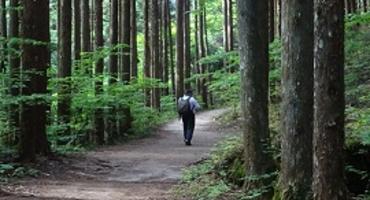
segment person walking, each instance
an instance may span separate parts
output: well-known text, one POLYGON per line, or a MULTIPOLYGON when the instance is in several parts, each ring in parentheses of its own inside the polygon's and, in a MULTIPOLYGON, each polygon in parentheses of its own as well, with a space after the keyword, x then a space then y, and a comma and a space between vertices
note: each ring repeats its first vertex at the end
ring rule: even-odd
POLYGON ((178 110, 179 116, 183 123, 183 127, 184 141, 187 146, 189 146, 193 143, 191 143, 193 136, 195 125, 195 116, 196 112, 200 110, 200 106, 196 99, 193 96, 193 92, 190 88, 189 90, 187 90, 183 97, 180 97, 178 101, 178 110))

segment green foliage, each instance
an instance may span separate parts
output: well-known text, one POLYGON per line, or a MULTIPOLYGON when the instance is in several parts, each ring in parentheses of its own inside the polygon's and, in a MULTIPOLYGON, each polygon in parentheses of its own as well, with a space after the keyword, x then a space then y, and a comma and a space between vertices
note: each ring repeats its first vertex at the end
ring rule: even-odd
POLYGON ((29 177, 33 177, 38 176, 40 172, 39 171, 27 166, 23 166, 19 164, 15 164, 11 163, 1 164, 0 162, 0 182, 7 182, 9 178, 16 178, 29 177))

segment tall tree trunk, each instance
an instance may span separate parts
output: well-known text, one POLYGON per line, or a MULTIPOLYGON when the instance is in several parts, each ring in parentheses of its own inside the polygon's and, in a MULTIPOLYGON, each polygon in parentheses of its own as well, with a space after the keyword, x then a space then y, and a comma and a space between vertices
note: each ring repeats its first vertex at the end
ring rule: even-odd
POLYGON ((80 0, 74 0, 74 58, 75 60, 79 60, 80 59, 81 47, 81 13, 80 15, 81 9, 80 4, 80 0))
POLYGON ((312 139, 313 129, 311 121, 313 121, 313 22, 313 0, 303 1, 305 2, 291 1, 282 1, 282 34, 283 48, 282 65, 283 69, 282 82, 282 129, 281 177, 280 178, 283 199, 290 199, 292 196, 295 199, 310 199, 311 192, 312 170, 312 139))
POLYGON ((137 19, 136 6, 136 0, 130 0, 130 6, 131 10, 130 17, 130 24, 131 28, 130 39, 130 47, 131 51, 130 56, 131 76, 132 79, 136 79, 138 75, 138 66, 137 60, 138 62, 137 49, 137 24, 136 17, 137 19))
POLYGON ((275 34, 275 11, 274 4, 275 0, 269 0, 269 41, 270 43, 274 41, 275 37, 274 38, 275 34))
MULTIPOLYGON (((164 42, 163 31, 163 20, 161 12, 162 11, 163 3, 162 1, 158 1, 158 50, 158 56, 159 62, 158 60, 159 66, 158 70, 159 70, 158 74, 160 74, 158 79, 162 82, 163 82, 163 71, 164 73, 163 66, 163 60, 164 54, 163 49, 164 51, 164 47, 163 40, 164 42)), ((161 92, 160 93, 161 95, 161 92)))
POLYGON ((164 88, 163 93, 165 96, 169 95, 169 89, 168 85, 169 81, 169 40, 172 39, 168 37, 168 30, 169 32, 168 25, 169 27, 167 15, 168 6, 168 0, 165 0, 162 5, 162 12, 163 28, 162 26, 163 31, 162 36, 163 38, 162 43, 163 41, 163 58, 162 56, 163 69, 164 73, 163 74, 163 81, 167 86, 168 87, 164 88))
MULTIPOLYGON (((118 23, 119 19, 118 12, 119 4, 117 3, 121 0, 111 0, 110 11, 110 47, 112 48, 112 52, 109 58, 109 84, 111 85, 116 83, 118 79, 118 53, 119 51, 117 47, 118 43, 118 30, 119 28, 118 23)), ((107 112, 106 127, 110 138, 113 138, 118 135, 117 119, 116 114, 117 110, 116 105, 108 105, 109 109, 107 109, 107 112)))
MULTIPOLYGON (((103 26, 103 0, 95 0, 95 40, 96 44, 95 45, 97 49, 98 50, 99 50, 104 47, 103 26)), ((103 144, 104 142, 104 119, 103 115, 104 111, 102 107, 103 106, 96 108, 95 113, 95 126, 97 138, 99 144, 103 144)), ((95 83, 95 95, 101 95, 103 92, 103 78, 102 78, 104 66, 104 59, 102 58, 98 60, 97 59, 95 66, 95 75, 97 80, 95 83)))
POLYGON ((224 28, 223 33, 223 44, 225 52, 228 52, 229 51, 228 46, 229 46, 228 43, 228 31, 227 33, 228 25, 228 0, 223 0, 223 30, 224 28))
MULTIPOLYGON (((204 30, 204 34, 205 52, 205 53, 206 58, 209 54, 209 48, 208 31, 207 14, 207 10, 205 5, 204 10, 203 18, 204 30)), ((205 102, 205 107, 208 108, 209 106, 214 104, 213 100, 213 96, 212 92, 209 92, 208 87, 207 85, 204 85, 206 92, 204 93, 208 94, 208 98, 206 104, 205 102)), ((209 82, 211 82, 213 78, 211 72, 206 80, 209 82)), ((210 67, 208 64, 206 67, 207 72, 210 72, 210 67)))
MULTIPOLYGON (((273 163, 272 157, 268 154, 269 138, 268 100, 268 76, 269 72, 268 49, 268 0, 261 1, 249 0, 237 0, 239 12, 239 30, 240 56, 241 60, 240 64, 241 76, 241 102, 243 121, 243 128, 245 155, 245 167, 247 176, 259 176, 271 172, 273 163)), ((257 180, 255 181, 246 181, 245 188, 251 190, 259 188, 271 180, 257 180)), ((263 193, 260 199, 270 199, 269 193, 263 193)))
MULTIPOLYGON (((198 35, 199 41, 199 58, 205 58, 206 56, 206 52, 205 29, 206 31, 205 24, 206 20, 205 19, 205 10, 206 10, 205 6, 205 2, 200 2, 199 7, 201 11, 199 14, 199 31, 198 35)), ((208 90, 206 85, 207 79, 206 77, 202 77, 200 81, 201 89, 202 102, 204 103, 204 107, 208 109, 208 90)), ((207 65, 205 64, 200 64, 200 74, 205 75, 207 72, 207 65)))
MULTIPOLYGON (((149 0, 145 0, 144 3, 144 77, 147 78, 151 78, 151 55, 150 36, 150 19, 149 21, 150 2, 149 0)), ((149 108, 151 105, 151 93, 150 89, 146 89, 145 93, 146 99, 145 97, 146 104, 149 108)))
POLYGON ((90 17, 90 9, 89 0, 81 0, 81 19, 82 27, 81 32, 82 30, 82 51, 85 52, 90 52, 91 50, 91 43, 90 45, 91 40, 91 36, 90 17))
POLYGON ((118 1, 120 0, 111 0, 110 13, 110 44, 113 52, 110 56, 109 63, 109 73, 111 77, 109 81, 111 85, 112 84, 116 82, 118 77, 118 54, 117 56, 118 51, 116 45, 117 47, 118 41, 118 1))
MULTIPOLYGON (((224 23, 223 26, 224 30, 223 31, 223 40, 224 50, 225 52, 229 52, 230 50, 230 46, 229 42, 230 42, 229 36, 230 38, 229 31, 229 10, 230 12, 229 5, 229 0, 223 0, 223 13, 224 17, 223 22, 224 23)), ((224 66, 225 68, 228 67, 227 57, 226 59, 225 57, 224 62, 224 66)))
POLYGON ((171 82, 172 84, 172 93, 175 97, 176 95, 176 79, 175 68, 174 53, 174 49, 172 33, 172 22, 170 10, 170 5, 171 1, 169 0, 168 0, 168 4, 166 14, 167 19, 168 23, 168 33, 169 45, 170 63, 171 82))
POLYGON ((363 11, 366 13, 368 11, 367 6, 368 8, 368 4, 367 0, 363 0, 363 11))
MULTIPOLYGON (((19 10, 17 9, 20 5, 19 0, 10 0, 9 5, 10 10, 9 11, 9 34, 8 36, 9 40, 13 40, 13 42, 9 42, 9 49, 13 50, 8 54, 9 58, 8 63, 9 63, 10 83, 10 88, 9 86, 10 93, 13 97, 17 97, 20 93, 20 87, 19 89, 21 73, 20 64, 20 58, 18 54, 20 50, 18 42, 14 41, 19 37, 19 26, 20 28, 19 19, 19 10)), ((11 124, 14 131, 13 134, 15 138, 19 136, 20 122, 20 105, 17 103, 10 105, 9 115, 11 124)))
POLYGON ((228 18, 227 28, 228 40, 228 49, 229 51, 233 51, 234 49, 234 34, 233 17, 233 9, 232 0, 227 0, 228 6, 227 16, 228 18))
MULTIPOLYGON (((28 74, 27 80, 24 80, 24 86, 22 89, 23 95, 27 96, 36 95, 47 95, 47 70, 50 66, 50 54, 49 47, 50 37, 49 14, 49 0, 44 0, 42 1, 23 1, 22 36, 27 39, 35 41, 42 42, 42 44, 29 43, 23 44, 23 52, 22 59, 24 72, 28 74)), ((33 161, 36 154, 42 154, 47 155, 49 152, 49 147, 46 134, 47 107, 45 100, 35 99, 38 103, 26 101, 23 105, 22 114, 23 118, 21 128, 22 133, 20 147, 20 157, 22 161, 33 161)))
POLYGON ((184 25, 183 27, 184 19, 184 1, 182 0, 176 0, 176 17, 177 25, 176 46, 176 50, 177 56, 176 61, 177 61, 176 70, 176 96, 177 98, 181 97, 184 93, 184 64, 183 66, 184 60, 184 25))
POLYGON ((1 41, 0 46, 0 57, 1 55, 0 64, 0 73, 2 73, 6 71, 6 67, 5 62, 6 54, 5 52, 7 48, 7 45, 5 40, 7 39, 7 31, 6 6, 6 2, 5 0, 1 0, 0 3, 0 38, 4 39, 4 41, 1 41))
MULTIPOLYGON (((194 26, 195 28, 194 32, 195 44, 195 59, 194 63, 196 74, 199 75, 200 73, 200 66, 199 62, 200 58, 199 51, 199 39, 198 35, 199 31, 199 17, 197 13, 195 16, 194 14, 194 26)), ((196 81, 196 85, 197 93, 200 94, 201 94, 201 82, 199 78, 197 78, 196 81)), ((198 11, 199 7, 199 0, 194 0, 194 10, 197 11, 198 11)))
POLYGON ((122 20, 121 24, 122 28, 122 44, 124 45, 123 50, 122 62, 121 71, 121 80, 127 84, 130 80, 131 75, 130 74, 130 0, 122 0, 122 11, 121 16, 122 14, 122 20))
MULTIPOLYGON (((156 79, 160 79, 161 77, 161 69, 159 55, 159 22, 159 13, 158 0, 151 0, 150 18, 151 20, 151 56, 152 74, 156 79)), ((160 107, 160 90, 157 86, 153 88, 152 97, 152 103, 153 107, 159 109, 160 107)))
POLYGON ((185 87, 186 89, 190 89, 191 87, 191 85, 188 79, 190 79, 191 73, 191 55, 190 42, 191 44, 190 37, 191 30, 190 25, 190 0, 184 0, 184 22, 184 63, 185 87))
POLYGON ((281 38, 281 34, 282 26, 281 27, 282 21, 282 0, 278 0, 278 9, 279 7, 278 16, 278 34, 279 38, 281 38))
MULTIPOLYGON (((70 87, 70 83, 68 79, 72 74, 72 38, 72 0, 59 0, 60 12, 58 18, 59 25, 58 42, 58 78, 62 79, 59 86, 58 97, 58 121, 62 124, 69 124, 71 115, 70 109, 71 99, 70 87)), ((69 128, 64 132, 69 133, 69 128)))
POLYGON ((352 11, 354 13, 358 12, 357 11, 357 1, 355 0, 350 0, 352 11))
POLYGON ((313 158, 313 185, 314 199, 339 199, 343 200, 347 198, 346 190, 344 182, 344 114, 345 107, 344 88, 344 2, 336 0, 315 0, 315 26, 314 30, 315 42, 314 63, 315 67, 314 76, 314 126, 313 147, 314 151, 313 158))

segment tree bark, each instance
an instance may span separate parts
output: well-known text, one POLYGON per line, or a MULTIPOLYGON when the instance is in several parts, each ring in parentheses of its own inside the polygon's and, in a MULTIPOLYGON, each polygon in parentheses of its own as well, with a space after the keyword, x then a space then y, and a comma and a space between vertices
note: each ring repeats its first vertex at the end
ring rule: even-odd
POLYGON ((365 13, 369 10, 368 9, 367 6, 368 8, 368 4, 367 0, 363 0, 363 10, 365 13))
MULTIPOLYGON (((228 31, 227 33, 228 25, 228 0, 223 0, 223 30, 224 28, 223 33, 223 44, 225 52, 226 52, 230 51, 228 49, 228 31)), ((226 62, 223 63, 226 64, 226 62)))
MULTIPOLYGON (((195 16, 194 14, 194 23, 195 31, 194 29, 195 47, 195 59, 194 63, 196 74, 199 75, 200 73, 200 66, 199 62, 200 58, 199 49, 199 39, 198 35, 199 31, 199 17, 197 13, 195 16)), ((196 81, 196 85, 197 93, 200 94, 201 94, 201 82, 199 78, 197 78, 196 81)), ((199 0, 194 0, 194 10, 198 11, 199 9, 199 0)))
POLYGON ((275 37, 274 38, 275 34, 275 14, 274 1, 276 0, 269 0, 269 41, 270 43, 274 41, 275 37))
MULTIPOLYGON (((22 36, 27 39, 43 43, 41 44, 27 43, 23 44, 22 62, 24 71, 28 75, 27 79, 23 82, 24 86, 22 89, 23 95, 27 96, 36 95, 47 95, 47 70, 50 66, 50 54, 49 47, 50 37, 49 14, 49 0, 44 0, 42 1, 23 1, 22 36)), ((21 128, 20 157, 21 161, 34 161, 36 154, 40 154, 47 155, 50 151, 46 135, 47 107, 45 100, 42 99, 37 98, 34 103, 28 101, 23 103, 22 115, 23 117, 21 128)))
POLYGON ((351 1, 351 5, 353 13, 356 13, 357 11, 357 0, 349 0, 351 1))
POLYGON ((311 199, 312 165, 312 139, 313 129, 312 125, 313 117, 313 22, 313 0, 301 2, 294 0, 282 1, 282 38, 283 44, 282 65, 283 69, 282 82, 282 130, 281 176, 280 180, 282 192, 282 199, 311 199))
MULTIPOLYGON (((119 17, 118 12, 119 4, 117 3, 121 0, 111 0, 110 9, 110 46, 112 50, 112 52, 109 57, 109 84, 112 85, 116 83, 118 79, 118 55, 119 51, 117 46, 118 44, 118 28, 119 30, 118 21, 119 17)), ((117 110, 116 105, 109 104, 108 106, 106 118, 106 127, 109 137, 110 138, 114 138, 118 135, 117 116, 116 117, 117 110)))
POLYGON ((137 21, 136 4, 136 0, 130 0, 130 6, 131 10, 130 17, 130 24, 131 28, 130 39, 130 47, 131 51, 130 55, 131 69, 130 68, 131 79, 136 79, 138 75, 138 65, 137 46, 137 21))
POLYGON ((7 45, 5 40, 7 39, 7 31, 6 6, 6 2, 5 0, 1 0, 0 3, 0 38, 4 39, 3 40, 0 44, 0 57, 1 55, 0 64, 0 73, 4 73, 6 71, 6 67, 5 62, 6 54, 5 52, 7 48, 7 45))
POLYGON ((168 25, 169 27, 167 15, 168 6, 168 0, 165 0, 162 5, 162 9, 163 31, 162 37, 163 37, 163 61, 162 59, 163 67, 163 72, 164 70, 163 77, 163 81, 167 86, 168 87, 164 88, 163 93, 165 96, 169 95, 169 84, 168 86, 169 80, 169 40, 172 39, 168 37, 168 30, 169 32, 168 25))
MULTIPOLYGON (((95 45, 98 51, 102 48, 104 47, 103 26, 103 0, 95 0, 95 45)), ((104 142, 104 117, 103 115, 104 111, 102 107, 98 107, 95 111, 95 128, 97 139, 98 144, 103 144, 104 142)), ((104 60, 103 58, 96 60, 95 69, 95 74, 96 78, 95 87, 95 95, 101 95, 103 92, 103 78, 104 60)))
POLYGON ((74 0, 74 57, 75 61, 80 59, 81 47, 81 18, 80 11, 81 13, 80 4, 80 0, 74 0))
POLYGON ((190 23, 190 1, 188 0, 183 0, 184 6, 184 52, 184 63, 185 87, 186 89, 190 89, 191 87, 191 85, 189 81, 191 74, 191 57, 190 42, 191 44, 190 37, 191 30, 190 23))
MULTIPOLYGON (((199 31, 198 35, 199 45, 199 58, 201 59, 206 57, 206 45, 205 32, 206 28, 205 26, 206 22, 205 17, 205 2, 200 2, 199 7, 201 11, 199 14, 199 31)), ((202 102, 204 103, 204 107, 208 109, 208 89, 206 83, 207 78, 203 76, 200 80, 202 102)), ((204 76, 206 72, 207 74, 207 65, 205 64, 200 64, 200 74, 204 76)))
POLYGON ((117 53, 118 53, 117 49, 118 39, 118 0, 111 0, 110 15, 110 23, 111 21, 110 28, 110 45, 113 51, 109 59, 109 71, 110 77, 109 81, 111 85, 112 84, 116 82, 118 77, 118 57, 117 53))
MULTIPOLYGON (((70 121, 71 114, 70 109, 71 100, 70 87, 70 83, 68 79, 66 79, 72 75, 72 39, 72 0, 59 0, 60 10, 58 20, 59 24, 58 43, 58 76, 61 80, 59 85, 58 98, 58 119, 59 123, 69 125, 70 121)), ((69 132, 69 128, 65 131, 67 135, 69 132)))
MULTIPOLYGON (((150 2, 149 0, 145 0, 144 3, 144 77, 147 78, 151 78, 151 56, 150 37, 150 22, 149 20, 150 2)), ((145 94, 146 97, 145 100, 146 105, 149 107, 151 106, 151 93, 150 89, 146 89, 145 94)))
MULTIPOLYGON (((253 0, 237 0, 239 11, 238 15, 239 19, 240 55, 241 60, 240 64, 241 76, 241 100, 245 154, 245 167, 247 176, 259 176, 265 174, 270 173, 272 169, 273 163, 272 157, 268 154, 269 139, 268 98, 268 75, 269 71, 268 50, 268 0, 257 1, 253 0)), ((257 189, 271 180, 257 180, 255 181, 246 181, 245 188, 249 190, 257 189)), ((260 199, 270 199, 269 193, 262 193, 260 199)))
MULTIPOLYGON (((151 20, 151 56, 152 74, 155 79, 161 79, 161 69, 159 55, 159 13, 158 0, 151 0, 150 18, 151 20)), ((152 97, 152 103, 153 107, 159 109, 160 107, 160 90, 157 86, 153 88, 152 97)))
POLYGON ((121 16, 122 14, 122 20, 121 24, 122 28, 122 44, 124 45, 122 50, 123 50, 122 62, 121 71, 121 79, 124 83, 128 83, 130 80, 131 75, 130 74, 130 0, 122 0, 122 11, 121 16))
MULTIPOLYGON (((9 52, 8 56, 9 60, 8 61, 9 65, 10 81, 9 85, 10 94, 14 97, 20 96, 20 87, 19 87, 21 80, 20 81, 21 74, 20 61, 20 57, 17 53, 20 51, 19 47, 19 42, 15 41, 19 36, 19 26, 20 28, 19 19, 19 12, 17 9, 20 5, 18 0, 10 0, 9 5, 10 10, 9 11, 9 31, 8 37, 10 41, 8 47, 13 50, 9 52)), ((20 105, 17 103, 10 105, 9 115, 11 125, 14 130, 12 134, 16 137, 19 136, 20 126, 20 105)))
POLYGON ((82 51, 85 52, 90 52, 91 50, 91 43, 90 45, 91 40, 90 33, 91 35, 90 18, 90 13, 89 0, 81 0, 81 11, 82 35, 82 51))
POLYGON ((176 59, 177 63, 176 68, 176 96, 177 98, 181 97, 184 93, 184 65, 183 67, 184 59, 184 25, 183 27, 184 19, 184 5, 183 0, 176 0, 176 9, 177 7, 176 14, 177 20, 176 47, 176 59))
POLYGON ((171 82, 172 88, 172 93, 175 97, 176 95, 176 77, 175 70, 174 53, 172 31, 172 22, 170 10, 170 5, 171 1, 168 1, 168 6, 166 11, 166 15, 168 23, 168 33, 169 45, 170 63, 171 82))
POLYGON ((313 147, 314 151, 313 158, 313 185, 314 199, 318 200, 325 199, 347 199, 347 195, 344 180, 344 112, 345 108, 344 85, 344 2, 335 0, 315 0, 315 14, 314 33, 315 39, 314 64, 315 68, 314 75, 314 126, 313 147))

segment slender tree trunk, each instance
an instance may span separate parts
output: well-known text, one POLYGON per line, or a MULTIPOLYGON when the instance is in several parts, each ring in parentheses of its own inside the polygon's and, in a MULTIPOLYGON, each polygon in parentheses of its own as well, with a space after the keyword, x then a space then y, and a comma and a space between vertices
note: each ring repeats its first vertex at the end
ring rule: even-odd
MULTIPOLYGON (((44 44, 37 44, 29 43, 23 44, 23 52, 22 59, 24 72, 28 74, 27 80, 24 80, 24 86, 22 89, 23 95, 27 96, 34 95, 47 95, 47 70, 50 66, 50 54, 49 47, 50 37, 49 14, 49 0, 44 0, 42 1, 23 1, 22 7, 23 5, 22 33, 23 37, 35 41, 41 42, 44 44)), ((46 134, 47 106, 44 100, 36 99, 37 103, 27 102, 23 103, 22 116, 25 118, 22 120, 21 131, 22 133, 20 147, 20 157, 22 161, 34 161, 36 154, 40 154, 47 155, 50 151, 46 134)))
POLYGON ((229 51, 233 51, 234 49, 234 33, 233 16, 233 9, 232 0, 227 0, 228 6, 228 11, 227 16, 228 14, 228 26, 227 30, 228 38, 228 49, 229 51))
MULTIPOLYGON (((241 60, 240 64, 241 76, 241 102, 243 121, 243 127, 245 154, 245 166, 247 176, 259 176, 264 174, 271 173, 273 162, 271 155, 268 154, 269 141, 268 96, 268 75, 269 71, 268 50, 268 0, 261 1, 249 0, 237 0, 239 12, 239 30, 240 56, 241 60)), ((257 180, 255 181, 246 181, 245 188, 249 191, 258 188, 270 182, 270 180, 257 180)), ((268 193, 263 193, 259 199, 271 199, 268 193)))
POLYGON ((190 24, 190 0, 183 0, 184 6, 184 31, 184 63, 185 87, 186 89, 190 89, 191 85, 188 79, 190 79, 191 73, 191 60, 190 40, 190 35, 191 31, 190 24))
MULTIPOLYGON (((228 31, 227 33, 228 25, 228 0, 223 0, 223 30, 224 28, 223 33, 223 44, 225 52, 228 52, 229 51, 228 46, 229 46, 228 43, 229 39, 228 41, 228 31)), ((225 63, 226 65, 226 62, 225 63)))
MULTIPOLYGON (((21 71, 20 66, 20 58, 18 54, 20 50, 18 42, 9 42, 9 48, 13 50, 8 54, 9 60, 8 59, 9 66, 10 80, 11 78, 10 85, 9 89, 11 94, 14 98, 20 95, 20 90, 19 86, 21 81, 20 78, 21 71)), ((19 13, 18 9, 17 9, 20 5, 18 0, 10 0, 9 5, 10 10, 9 11, 9 33, 8 37, 10 40, 14 39, 19 38, 19 26, 20 28, 19 19, 19 13)), ((14 130, 13 134, 15 138, 19 136, 20 122, 20 105, 17 103, 10 105, 9 115, 11 125, 14 130)))
MULTIPOLYGON (((229 34, 228 32, 229 26, 228 22, 229 24, 229 7, 228 9, 229 4, 229 0, 223 0, 223 13, 224 17, 223 22, 223 29, 224 27, 223 34, 223 44, 225 53, 230 51, 229 46, 229 34)), ((224 68, 227 68, 228 66, 227 58, 225 58, 224 61, 224 68)))
POLYGON ((81 12, 82 36, 82 51, 85 52, 90 52, 91 50, 91 43, 90 45, 91 40, 91 36, 90 17, 90 11, 89 0, 81 0, 81 12))
POLYGON ((1 55, 0 64, 0 73, 2 73, 6 71, 6 67, 5 62, 6 55, 5 50, 7 49, 7 45, 5 39, 7 39, 7 31, 6 6, 6 2, 5 0, 1 0, 0 3, 0 38, 4 39, 4 41, 1 41, 0 46, 0 57, 1 55))
POLYGON ((111 0, 110 15, 110 44, 113 52, 110 56, 109 63, 109 73, 111 77, 109 81, 111 85, 112 84, 116 82, 118 77, 118 54, 117 56, 118 51, 116 45, 117 47, 118 41, 118 1, 120 0, 111 0))
POLYGON ((269 41, 270 43, 274 41, 275 37, 274 38, 275 34, 275 14, 274 1, 276 0, 269 0, 269 41))
POLYGON ((80 0, 74 0, 74 58, 75 60, 79 60, 80 59, 81 47, 81 16, 80 11, 81 13, 80 4, 80 0))
MULTIPOLYGON (((111 0, 110 9, 110 47, 112 48, 112 52, 109 58, 109 84, 111 85, 116 83, 118 79, 118 54, 119 50, 117 49, 118 41, 118 28, 119 30, 118 21, 119 17, 118 14, 118 2, 121 0, 111 0)), ((118 134, 117 118, 116 115, 117 109, 115 105, 108 105, 107 113, 106 117, 108 118, 104 121, 106 121, 106 125, 107 131, 109 135, 109 138, 115 138, 118 134)))
POLYGON ((168 86, 163 90, 163 94, 166 96, 169 95, 169 89, 168 85, 169 81, 169 40, 172 39, 168 37, 168 33, 169 29, 168 28, 169 24, 168 23, 167 12, 168 8, 168 0, 165 0, 162 5, 162 12, 163 28, 162 26, 163 32, 162 36, 163 38, 163 61, 162 59, 164 73, 163 74, 163 82, 168 86))
MULTIPOLYGON (((62 79, 59 86, 58 97, 58 119, 59 123, 69 125, 71 116, 70 108, 71 100, 70 87, 70 83, 68 79, 72 74, 72 12, 72 0, 59 0, 60 12, 58 18, 59 26, 58 51, 58 78, 62 79)), ((67 135, 69 132, 69 128, 65 131, 67 135)))
POLYGON ((131 13, 130 22, 131 29, 130 38, 131 36, 130 43, 130 48, 131 50, 130 57, 131 55, 130 59, 131 65, 130 63, 131 69, 131 79, 136 79, 138 75, 138 67, 137 44, 137 24, 136 17, 137 19, 136 6, 136 0, 130 0, 131 13))
POLYGON ((282 26, 281 28, 282 20, 282 0, 278 0, 278 9, 279 7, 278 16, 278 35, 280 39, 281 37, 281 32, 282 26))
POLYGON ((176 9, 177 25, 176 46, 177 52, 176 50, 177 55, 176 62, 177 60, 176 75, 176 96, 177 98, 181 97, 184 93, 184 65, 183 67, 184 59, 184 28, 183 24, 184 20, 184 5, 183 0, 176 0, 176 5, 177 11, 176 9))
MULTIPOLYGON (((196 73, 198 76, 200 73, 200 66, 199 62, 200 58, 199 51, 199 39, 198 35, 199 31, 199 17, 197 13, 195 16, 194 14, 194 26, 195 28, 194 32, 195 44, 195 60, 194 64, 196 73)), ((196 85, 197 93, 200 94, 201 94, 201 82, 199 78, 197 78, 196 81, 196 85)), ((194 5, 195 5, 194 10, 198 11, 199 7, 199 0, 195 0, 194 5)))
MULTIPOLYGON (((150 36, 150 25, 149 16, 150 6, 150 2, 149 0, 145 0, 144 3, 144 77, 147 78, 151 78, 151 55, 150 36)), ((151 93, 150 89, 146 89, 145 93, 146 99, 145 97, 146 104, 149 108, 151 105, 151 93)))
POLYGON ((357 0, 351 0, 351 4, 352 10, 355 14, 357 11, 357 0))
POLYGON ((314 151, 313 158, 313 183, 314 199, 318 200, 325 199, 339 199, 343 200, 347 199, 347 194, 344 182, 344 114, 345 107, 344 88, 344 2, 335 0, 315 0, 315 31, 314 29, 315 41, 314 64, 315 65, 314 78, 314 126, 313 147, 314 151))
MULTIPOLYGON (((199 55, 200 59, 207 57, 206 52, 205 29, 206 31, 205 24, 206 23, 205 16, 205 10, 206 10, 205 6, 205 2, 200 2, 199 9, 201 9, 201 11, 199 14, 199 31, 198 35, 199 41, 199 55)), ((201 89, 202 102, 204 103, 204 107, 208 109, 208 90, 206 85, 207 79, 206 77, 202 77, 200 81, 201 89)), ((200 64, 200 74, 205 75, 207 72, 207 65, 205 64, 200 64)))
MULTIPOLYGON (((151 10, 150 14, 151 24, 151 60, 152 70, 153 70, 152 74, 156 79, 160 79, 161 77, 161 69, 159 55, 159 13, 158 0, 151 0, 151 10)), ((152 103, 153 107, 159 109, 160 107, 160 90, 157 86, 153 89, 152 98, 152 103)))
POLYGON ((130 0, 122 0, 122 11, 121 16, 122 14, 122 20, 121 24, 122 28, 122 44, 124 45, 123 50, 122 62, 121 71, 121 80, 127 84, 130 80, 131 75, 130 74, 130 0))
MULTIPOLYGON (((204 27, 204 33, 205 51, 205 56, 208 56, 209 54, 209 48, 208 31, 207 14, 207 10, 205 6, 204 9, 203 21, 204 27)), ((205 105, 206 108, 210 107, 208 106, 214 104, 213 101, 213 96, 212 92, 209 92, 208 88, 205 84, 206 94, 208 94, 208 99, 205 105)), ((208 78, 205 79, 209 82, 211 82, 213 78, 211 72, 208 77, 208 78)), ((206 66, 207 72, 210 72, 210 66, 208 65, 206 66)))
MULTIPOLYGON (((99 50, 104 47, 103 26, 103 0, 95 0, 95 43, 96 49, 99 50)), ((104 111, 102 107, 98 107, 95 111, 95 126, 97 138, 99 144, 103 144, 104 142, 104 119, 103 115, 104 111)), ((97 59, 95 66, 95 75, 97 80, 95 83, 95 94, 100 96, 103 92, 103 76, 102 78, 104 67, 104 59, 102 58, 98 60, 97 59)))
POLYGON ((174 49, 172 33, 172 22, 170 10, 170 5, 171 1, 169 0, 168 1, 168 5, 166 13, 168 24, 168 33, 169 45, 170 63, 171 82, 172 84, 172 93, 175 97, 176 95, 176 79, 175 68, 174 53, 174 49))
POLYGON ((363 9, 365 13, 368 11, 367 6, 368 8, 368 4, 367 0, 363 0, 363 9))
MULTIPOLYGON (((159 73, 159 78, 158 78, 162 83, 163 81, 163 71, 164 73, 163 67, 164 61, 163 63, 164 53, 164 47, 163 40, 164 42, 163 31, 163 20, 161 12, 162 11, 163 3, 162 1, 158 1, 158 50, 158 56, 159 62, 158 60, 159 65, 158 70, 159 70, 158 75, 159 73)), ((161 91, 160 94, 162 93, 161 91)))
POLYGON ((312 163, 312 142, 311 144, 313 131, 312 123, 313 119, 313 20, 313 0, 309 0, 304 2, 292 1, 282 1, 282 34, 283 48, 282 65, 283 69, 282 82, 282 135, 281 174, 282 199, 311 199, 312 163))

